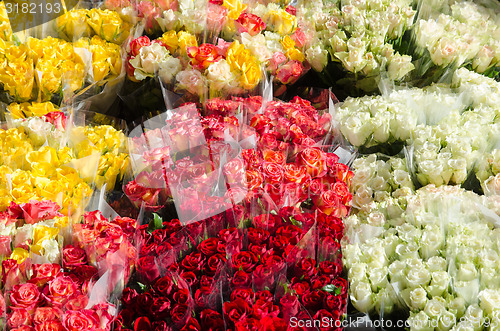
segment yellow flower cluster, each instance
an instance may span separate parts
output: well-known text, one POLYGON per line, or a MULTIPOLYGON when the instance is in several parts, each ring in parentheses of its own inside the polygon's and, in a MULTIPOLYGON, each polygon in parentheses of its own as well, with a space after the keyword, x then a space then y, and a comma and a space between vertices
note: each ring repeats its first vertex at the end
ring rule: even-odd
POLYGON ((233 72, 238 73, 239 71, 240 75, 239 82, 242 87, 249 90, 255 88, 260 81, 262 77, 262 71, 259 63, 255 57, 254 57, 249 49, 246 49, 244 45, 239 43, 238 41, 234 41, 230 46, 227 51, 226 60, 230 67, 233 72))
POLYGON ((164 33, 158 40, 163 42, 167 47, 168 51, 173 55, 178 50, 183 55, 187 55, 187 47, 197 47, 198 45, 196 37, 188 32, 182 31, 177 32, 173 30, 164 33))
POLYGON ((121 54, 121 50, 119 46, 113 43, 109 43, 97 36, 93 36, 91 39, 87 38, 82 38, 74 43, 74 47, 79 47, 88 49, 92 55, 92 68, 93 80, 96 82, 102 81, 106 78, 112 79, 120 74, 122 65, 121 54))
POLYGON ((29 117, 39 117, 44 115, 50 112, 57 111, 58 109, 57 105, 50 102, 25 102, 23 103, 13 103, 9 105, 8 110, 12 115, 14 119, 21 119, 29 117))
POLYGON ((31 99, 34 85, 34 68, 33 61, 28 48, 24 45, 17 46, 12 43, 4 41, 0 39, 0 83, 5 91, 6 91, 17 100, 24 101, 31 99))
POLYGON ((109 42, 117 44, 123 43, 130 33, 131 25, 123 20, 117 12, 109 10, 95 9, 90 10, 86 9, 78 9, 72 10, 61 16, 56 21, 56 26, 60 34, 68 40, 75 40, 84 37, 90 37, 96 35, 109 42))
POLYGON ((12 39, 12 31, 10 23, 5 6, 4 2, 2 0, 0 3, 0 39, 6 41, 11 41, 12 39))
POLYGON ((33 38, 28 38, 27 45, 33 58, 35 68, 38 72, 37 83, 41 100, 45 101, 50 99, 54 93, 60 93, 65 86, 69 87, 72 92, 76 91, 83 86, 85 77, 85 65, 81 57, 76 53, 72 44, 61 39, 48 37, 41 40, 33 38))
POLYGON ((301 62, 305 62, 305 57, 303 53, 298 49, 295 46, 295 42, 291 37, 287 35, 281 40, 281 43, 285 51, 285 55, 291 60, 296 60, 301 62))

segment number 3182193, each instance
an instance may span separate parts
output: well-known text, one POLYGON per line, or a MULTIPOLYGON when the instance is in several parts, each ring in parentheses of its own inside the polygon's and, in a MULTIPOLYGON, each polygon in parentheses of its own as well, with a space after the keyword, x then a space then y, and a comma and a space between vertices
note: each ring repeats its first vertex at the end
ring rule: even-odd
POLYGON ((7 2, 5 5, 7 14, 45 14, 43 13, 51 14, 56 13, 54 14, 59 14, 62 10, 61 4, 56 2, 55 4, 49 3, 28 3, 26 2, 21 4, 17 3, 13 3, 7 2))

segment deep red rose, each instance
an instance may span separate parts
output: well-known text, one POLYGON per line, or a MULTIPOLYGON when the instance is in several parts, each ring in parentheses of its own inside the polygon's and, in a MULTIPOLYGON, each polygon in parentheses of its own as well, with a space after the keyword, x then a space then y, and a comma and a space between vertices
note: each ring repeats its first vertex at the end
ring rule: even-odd
POLYGON ((342 270, 342 262, 343 261, 340 260, 336 261, 324 261, 320 262, 319 266, 319 270, 321 274, 327 275, 331 277, 335 277, 339 276, 342 270))
POLYGON ((172 331, 172 328, 168 326, 167 322, 163 321, 156 321, 152 323, 152 330, 157 331, 172 331))
POLYGON ((282 236, 286 237, 289 241, 290 244, 295 245, 299 242, 303 235, 303 230, 298 227, 294 225, 290 224, 281 227, 276 231, 276 235, 278 236, 282 236))
POLYGON ((346 279, 338 277, 331 281, 331 284, 335 286, 336 287, 341 289, 341 291, 340 295, 342 296, 346 296, 348 291, 348 284, 346 279))
POLYGON ((310 258, 304 258, 300 260, 299 260, 297 264, 295 266, 295 271, 294 275, 298 277, 304 277, 307 279, 311 278, 317 274, 316 266, 316 262, 314 259, 310 258))
POLYGON ((149 308, 150 315, 155 317, 156 320, 159 320, 167 318, 170 314, 171 302, 166 297, 163 296, 159 297, 155 297, 151 305, 149 308))
POLYGON ((160 296, 169 296, 172 290, 174 285, 172 280, 169 276, 165 276, 158 279, 157 279, 152 288, 154 293, 160 296))
POLYGON ((152 293, 148 292, 146 292, 138 295, 136 299, 136 303, 135 308, 144 313, 149 313, 149 308, 152 304, 154 300, 152 293))
POLYGON ((289 321, 291 317, 293 317, 297 315, 299 311, 300 307, 300 303, 297 296, 287 293, 280 299, 280 303, 282 307, 281 309, 283 313, 283 318, 285 321, 289 321))
POLYGON ((121 320, 124 326, 128 326, 133 325, 135 318, 136 318, 135 313, 136 312, 129 308, 125 308, 120 311, 118 316, 117 319, 121 320))
POLYGON ((274 277, 275 270, 270 266, 261 265, 261 264, 257 266, 253 272, 253 283, 254 287, 258 290, 262 290, 267 287, 267 288, 271 288, 275 280, 274 277))
POLYGON ((201 327, 198 321, 195 318, 191 317, 190 316, 188 320, 182 329, 179 331, 201 331, 201 327))
POLYGON ((273 269, 276 274, 284 270, 286 266, 286 264, 283 258, 277 255, 271 254, 273 255, 269 254, 261 258, 262 265, 263 264, 273 269))
POLYGON ((320 309, 322 309, 325 297, 326 297, 325 292, 318 290, 314 291, 311 291, 302 296, 301 300, 305 308, 309 310, 310 311, 317 311, 320 309))
POLYGON ((150 331, 152 330, 152 326, 150 321, 148 317, 144 316, 142 316, 137 319, 136 320, 134 324, 134 331, 150 331))
POLYGON ((242 288, 247 288, 251 286, 252 279, 250 275, 242 270, 237 270, 239 271, 236 271, 231 281, 231 283, 235 289, 242 288))
POLYGON ((248 273, 252 272, 255 268, 258 261, 258 258, 253 253, 246 251, 242 251, 232 256, 232 262, 234 271, 235 270, 242 270, 248 273))
POLYGON ((239 321, 235 323, 235 331, 259 331, 261 326, 261 324, 259 320, 255 318, 249 317, 246 318, 246 319, 239 321))
POLYGON ((179 324, 186 320, 190 314, 190 312, 189 307, 185 304, 177 304, 172 310, 171 314, 172 318, 172 320, 175 324, 179 324))
POLYGON ((226 259, 223 255, 219 254, 217 254, 210 257, 205 265, 203 271, 204 271, 206 275, 214 277, 225 265, 226 259))
POLYGON ((192 287, 196 284, 198 280, 197 276, 194 272, 188 271, 180 273, 180 277, 186 281, 188 285, 192 287))
POLYGON ((247 234, 249 243, 257 245, 261 245, 265 243, 266 243, 270 236, 270 232, 266 230, 259 227, 260 228, 249 228, 247 234))
POLYGON ((257 299, 253 306, 253 316, 259 319, 262 319, 269 316, 276 317, 279 315, 280 311, 279 307, 273 304, 272 300, 265 300, 257 299))
POLYGON ((244 300, 245 301, 250 305, 252 305, 254 301, 254 293, 252 289, 248 288, 244 288, 240 289, 236 289, 231 293, 230 300, 234 301, 239 298, 244 300))
POLYGON ((273 296, 270 291, 266 290, 260 290, 262 291, 257 291, 255 294, 255 300, 261 300, 267 302, 272 302, 273 298, 273 296))
POLYGON ((135 302, 138 295, 137 291, 134 289, 127 287, 123 290, 122 295, 122 300, 125 305, 133 305, 135 302))
POLYGON ((199 272, 203 266, 205 259, 200 252, 193 252, 185 257, 182 261, 181 263, 181 267, 183 268, 187 271, 191 271, 195 273, 199 272))
POLYGON ((211 237, 213 238, 206 239, 198 245, 198 250, 202 253, 207 257, 209 257, 213 255, 217 252, 217 247, 220 241, 220 239, 211 237))
POLYGON ((275 230, 280 226, 281 226, 281 218, 275 215, 271 214, 263 214, 261 215, 255 216, 252 221, 252 225, 256 228, 263 229, 269 231, 269 233, 274 234, 275 230))
POLYGON ((242 13, 235 22, 237 23, 237 28, 240 33, 246 32, 253 36, 257 35, 266 28, 266 25, 262 19, 258 16, 253 14, 247 13, 242 13))
POLYGON ((151 256, 146 256, 140 258, 137 263, 136 268, 139 278, 143 283, 150 284, 161 275, 160 274, 156 261, 155 257, 151 256))
POLYGON ((284 250, 284 249, 289 243, 289 238, 285 237, 287 236, 279 235, 277 235, 273 237, 270 237, 270 247, 272 247, 275 251, 277 254, 281 254, 284 250))
POLYGON ((204 309, 200 314, 201 328, 205 331, 221 331, 225 330, 224 321, 221 315, 217 312, 210 309, 204 309))
POLYGON ((324 331, 332 331, 330 330, 336 331, 335 325, 335 321, 338 320, 338 314, 337 316, 325 309, 320 309, 322 310, 317 311, 313 318, 313 320, 321 320, 319 321, 327 320, 330 322, 329 326, 322 326, 318 329, 324 331), (332 322, 331 323, 330 321, 334 321, 332 322))
POLYGON ((265 244, 259 245, 253 244, 249 244, 248 251, 252 252, 253 254, 259 258, 261 258, 268 252, 267 248, 265 244))
POLYGON ((326 297, 325 302, 326 307, 329 311, 333 311, 343 313, 344 310, 346 306, 346 298, 341 295, 338 295, 330 294, 326 297))
POLYGON ((236 300, 229 302, 224 302, 223 307, 223 311, 226 316, 230 320, 234 323, 245 320, 252 310, 249 304, 244 300, 240 298, 236 298, 236 300))
POLYGON ((312 277, 310 281, 312 290, 321 289, 326 285, 328 285, 330 282, 330 277, 326 275, 318 275, 320 276, 316 276, 312 277))
POLYGON ((144 47, 142 46, 147 46, 151 45, 151 43, 150 39, 146 36, 142 36, 140 37, 135 39, 131 41, 130 46, 130 55, 132 56, 136 56, 139 54, 140 48, 144 47))
POLYGON ((261 327, 263 330, 270 331, 286 331, 288 326, 287 322, 280 318, 276 317, 266 316, 261 321, 261 327))
POLYGON ((216 288, 210 287, 201 287, 195 292, 194 301, 198 308, 203 309, 210 308, 214 306, 216 302, 216 296, 218 292, 216 288))
POLYGON ((300 297, 304 296, 310 289, 310 284, 306 281, 300 281, 300 278, 296 277, 295 276, 292 280, 292 290, 300 297), (294 283, 295 280, 299 280, 295 282, 294 283))

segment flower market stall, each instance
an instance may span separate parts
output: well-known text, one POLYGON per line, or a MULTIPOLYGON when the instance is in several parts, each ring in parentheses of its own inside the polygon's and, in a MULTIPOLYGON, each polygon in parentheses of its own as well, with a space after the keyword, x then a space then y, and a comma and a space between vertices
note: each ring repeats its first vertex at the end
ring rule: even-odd
POLYGON ((130 0, 29 2, 5 0, 0 2, 0 325, 3 330, 32 331, 141 331, 446 330, 500 330, 500 3, 492 0, 130 0))

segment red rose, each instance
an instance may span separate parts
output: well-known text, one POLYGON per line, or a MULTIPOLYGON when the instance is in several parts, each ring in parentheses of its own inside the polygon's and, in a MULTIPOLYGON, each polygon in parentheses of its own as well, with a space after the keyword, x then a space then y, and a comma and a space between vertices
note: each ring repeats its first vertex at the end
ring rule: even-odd
POLYGON ((205 331, 221 331, 225 330, 224 321, 221 315, 217 312, 210 309, 204 309, 200 314, 201 328, 205 331))
POLYGON ((137 228, 137 220, 127 217, 122 217, 118 216, 114 218, 112 222, 120 226, 121 227, 123 232, 128 236, 134 234, 137 228))
POLYGON ((64 113, 60 111, 52 111, 42 116, 42 119, 46 122, 53 124, 54 126, 60 130, 64 130, 65 128, 66 123, 67 119, 64 113))
POLYGON ((242 288, 240 289, 236 289, 231 293, 230 300, 234 301, 239 298, 242 299, 250 305, 252 305, 254 301, 254 293, 252 289, 248 288, 242 288))
POLYGON ((158 206, 159 200, 160 188, 150 188, 138 183, 134 180, 126 184, 124 188, 124 192, 128 197, 132 203, 139 207, 143 204, 147 210, 155 211, 161 208, 163 206, 158 206))
POLYGON ((297 264, 295 266, 295 275, 298 277, 304 277, 307 279, 312 277, 317 273, 316 266, 316 262, 314 259, 310 258, 304 258, 300 260, 299 260, 297 264))
POLYGON ((326 155, 322 151, 317 148, 306 148, 301 152, 297 155, 296 162, 299 166, 303 166, 306 167, 308 173, 313 177, 321 177, 325 175, 327 171, 326 162, 326 155))
POLYGON ((39 287, 44 285, 53 279, 60 274, 61 270, 61 266, 58 264, 51 264, 48 263, 44 264, 35 264, 32 266, 33 274, 29 282, 35 284, 39 287))
POLYGON ((348 185, 350 185, 350 181, 351 179, 354 175, 352 171, 350 171, 348 166, 344 164, 340 163, 338 163, 333 165, 329 172, 335 176, 335 177, 338 181, 342 181, 348 185))
POLYGON ((323 320, 334 321, 328 324, 330 325, 328 326, 321 326, 318 330, 325 331, 332 331, 330 330, 336 331, 337 329, 335 326, 335 321, 338 320, 338 316, 336 316, 328 311, 324 309, 320 309, 322 310, 317 311, 313 318, 314 320, 318 320, 323 321, 323 320))
POLYGON ((209 257, 217 253, 217 249, 219 242, 220 244, 220 239, 211 237, 213 238, 206 239, 198 245, 198 250, 202 253, 207 257, 209 257))
POLYGON ((285 10, 288 13, 292 15, 296 16, 296 8, 290 5, 286 7, 285 10))
POLYGON ((25 283, 27 284, 17 285, 14 286, 10 295, 11 305, 14 308, 23 308, 31 312, 35 309, 40 300, 40 293, 37 286, 31 283, 25 283))
POLYGON ((10 328, 15 328, 19 327, 23 325, 31 325, 32 322, 30 313, 26 309, 22 308, 14 308, 13 307, 12 312, 9 316, 7 321, 10 328))
POLYGON ((251 313, 251 308, 249 304, 244 300, 240 298, 236 298, 236 300, 229 302, 224 302, 223 307, 223 311, 226 316, 230 320, 234 323, 240 321, 245 320, 247 316, 251 313))
POLYGON ((242 13, 236 21, 239 33, 247 32, 252 36, 256 35, 266 28, 266 25, 262 19, 258 16, 253 14, 247 13, 242 13))
POLYGON ((267 255, 262 257, 261 262, 265 265, 272 268, 272 271, 273 269, 275 273, 278 273, 284 270, 286 266, 286 264, 282 257, 281 257, 277 255, 267 255))
POLYGON ((285 294, 280 300, 280 303, 282 307, 283 317, 284 321, 289 321, 291 317, 292 317, 296 316, 299 311, 300 307, 300 303, 297 296, 289 294, 285 294))
POLYGON ((295 245, 299 242, 303 235, 303 233, 302 229, 294 225, 290 224, 281 227, 276 231, 276 235, 278 236, 282 236, 286 237, 289 241, 290 244, 295 245))
POLYGON ((14 328, 9 331, 36 331, 33 327, 29 326, 26 326, 25 325, 15 328, 14 328))
POLYGON ((260 300, 266 302, 272 302, 273 298, 273 296, 270 291, 266 290, 262 290, 255 293, 255 299, 256 301, 260 300))
POLYGON ((60 307, 66 303, 70 299, 74 296, 79 294, 78 287, 71 277, 67 276, 59 275, 48 283, 48 286, 44 288, 44 296, 49 303, 54 307, 60 307))
POLYGON ((239 271, 236 271, 231 281, 231 283, 235 289, 242 288, 247 288, 251 286, 251 284, 252 280, 250 275, 242 270, 237 270, 239 271))
POLYGON ((327 275, 332 278, 339 276, 342 271, 342 261, 340 260, 338 261, 322 261, 319 265, 319 270, 321 274, 327 275))
POLYGON ((215 276, 219 271, 223 269, 225 265, 226 259, 223 255, 219 254, 218 254, 211 256, 207 261, 207 262, 204 266, 204 272, 209 276, 215 276))
POLYGON ((93 279, 98 276, 98 271, 96 267, 88 265, 83 265, 74 268, 71 273, 78 279, 76 281, 80 284, 91 281, 93 279))
POLYGON ((36 331, 63 331, 64 329, 63 325, 62 324, 59 320, 53 320, 49 321, 46 321, 36 325, 35 328, 36 331))
POLYGON ((261 228, 249 228, 247 234, 249 243, 257 245, 260 245, 266 243, 270 236, 270 232, 261 228))
POLYGON ((336 287, 341 289, 341 291, 340 295, 344 297, 347 295, 348 289, 348 284, 346 279, 338 277, 331 281, 331 284, 336 287))
POLYGON ((172 322, 179 325, 183 323, 189 316, 191 313, 187 304, 178 304, 172 309, 171 314, 172 322))
POLYGON ((79 331, 84 330, 93 331, 98 328, 99 324, 97 317, 94 311, 85 309, 79 311, 75 311, 67 310, 63 318, 63 324, 65 331, 79 331))
POLYGON ((191 297, 190 293, 188 289, 181 289, 176 292, 175 292, 173 296, 173 300, 178 304, 186 304, 190 301, 191 297))
POLYGON ((150 331, 152 330, 152 326, 150 321, 148 317, 144 316, 141 316, 135 321, 134 326, 134 331, 150 331))
POLYGON ((79 310, 83 309, 87 306, 89 299, 87 295, 80 294, 75 296, 68 300, 64 306, 65 310, 79 310))
POLYGON ((346 306, 346 298, 345 298, 341 295, 335 295, 331 294, 326 297, 325 301, 326 307, 329 311, 338 312, 342 314, 346 306))
POLYGON ((303 184, 310 180, 310 176, 307 172, 307 168, 305 167, 299 166, 295 164, 286 164, 284 167, 284 177, 285 181, 292 183, 303 184))
POLYGON ((190 287, 194 287, 198 281, 198 279, 195 273, 190 271, 186 271, 188 272, 182 272, 180 275, 181 278, 187 282, 187 283, 190 287))
POLYGON ((180 331, 201 331, 201 327, 199 323, 195 318, 191 317, 190 317, 184 326, 180 331))
POLYGON ((153 291, 156 295, 161 296, 165 296, 163 297, 169 296, 173 288, 174 284, 171 278, 167 276, 163 276, 165 277, 158 278, 154 284, 152 288, 153 291))
POLYGON ((277 134, 270 133, 266 133, 261 135, 258 141, 258 148, 262 150, 268 150, 266 149, 276 150, 278 146, 278 141, 276 135, 277 134))
POLYGON ((87 258, 86 254, 84 250, 78 247, 74 247, 73 245, 68 245, 64 247, 63 252, 63 267, 70 270, 74 269, 77 266, 79 266, 87 264, 87 258))
POLYGON ((171 331, 172 329, 172 328, 168 326, 167 322, 163 321, 154 321, 152 325, 152 330, 157 331, 171 331))
POLYGON ((232 256, 232 259, 233 269, 238 270, 242 270, 248 273, 252 272, 254 269, 258 261, 258 259, 253 253, 246 251, 242 251, 232 256))
POLYGON ((182 260, 181 265, 185 270, 194 272, 195 273, 199 272, 203 266, 205 258, 204 258, 200 252, 194 252, 188 255, 182 260))
POLYGON ((150 39, 146 36, 142 36, 140 37, 135 39, 131 41, 130 46, 130 55, 135 57, 136 56, 138 55, 140 50, 142 47, 151 45, 151 43, 150 39))
POLYGON ((261 258, 268 252, 267 248, 265 244, 258 245, 250 243, 248 249, 248 251, 252 252, 253 254, 259 258, 261 258))
POLYGON ((261 321, 261 328, 262 330, 271 331, 286 331, 288 326, 287 322, 280 318, 276 317, 266 316, 268 317, 264 317, 261 321))
POLYGON ((285 237, 287 236, 280 235, 276 235, 276 236, 270 238, 270 247, 272 247, 277 253, 281 254, 284 250, 284 249, 289 243, 289 238, 285 237))
POLYGON ((257 299, 253 306, 253 316, 259 319, 262 319, 266 317, 276 317, 279 315, 280 311, 279 307, 273 304, 273 302, 259 299, 257 299))
POLYGON ((326 285, 328 285, 330 282, 330 277, 329 277, 326 275, 320 275, 318 276, 312 277, 310 281, 312 290, 321 289, 326 285))
POLYGON ((245 319, 235 323, 235 331, 257 331, 261 330, 260 328, 261 324, 259 320, 255 318, 249 317, 245 319))
POLYGON ((254 287, 258 290, 262 290, 267 287, 267 288, 271 288, 274 282, 274 271, 271 266, 258 265, 253 272, 253 283, 254 287))
MULTIPOLYGON (((265 115, 261 114, 258 114, 251 118, 250 126, 254 128, 255 130, 259 132, 263 130, 268 127, 269 127, 271 120, 270 118, 265 115)), ((274 135, 272 137, 276 138, 274 135)), ((244 153, 243 156, 245 156, 244 153)))
POLYGON ((160 276, 160 272, 159 271, 158 266, 155 260, 155 257, 151 256, 146 256, 139 259, 136 266, 139 279, 147 284, 151 284, 154 280, 160 276))
MULTIPOLYGON (((218 292, 216 288, 205 286, 204 287, 200 287, 195 293, 194 299, 196 304, 198 308, 203 309, 209 308, 215 306, 216 302, 216 296, 218 292)), ((213 284, 209 284, 212 285, 213 287, 213 284)))
POLYGON ((31 200, 27 203, 23 203, 19 205, 23 212, 23 217, 26 223, 33 224, 46 219, 51 219, 63 216, 62 214, 57 211, 61 208, 55 203, 49 200, 35 201, 37 200, 31 200))
POLYGON ((333 186, 333 191, 340 197, 341 201, 344 205, 348 205, 351 200, 352 200, 352 196, 347 185, 343 182, 336 182, 333 186))
POLYGON ((205 70, 209 65, 218 61, 222 57, 218 53, 216 48, 214 45, 205 43, 197 47, 187 47, 187 54, 191 59, 190 64, 196 69, 200 70, 205 70))
POLYGON ((50 307, 37 307, 34 313, 33 320, 34 324, 39 324, 44 322, 53 321, 59 321, 61 316, 62 316, 62 312, 58 309, 50 307))
POLYGON ((323 303, 326 296, 324 291, 311 291, 302 296, 302 302, 305 308, 309 310, 310 311, 317 311, 323 307, 323 303))
POLYGON ((281 226, 281 218, 275 215, 271 214, 260 214, 262 215, 255 216, 252 221, 252 225, 256 228, 265 230, 272 234, 274 234, 276 229, 277 228, 281 226))
POLYGON ((307 293, 310 289, 310 284, 306 281, 294 282, 293 283, 294 279, 292 279, 292 290, 300 297, 301 297, 307 293))
POLYGON ((157 320, 161 320, 166 318, 169 317, 170 313, 171 303, 169 299, 168 301, 168 298, 161 296, 163 297, 158 297, 154 298, 153 302, 149 307, 149 311, 151 316, 153 316, 157 320))

